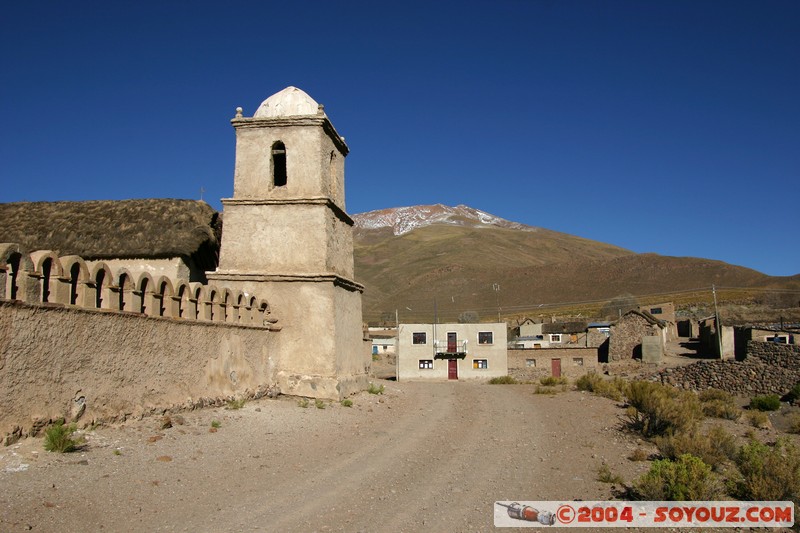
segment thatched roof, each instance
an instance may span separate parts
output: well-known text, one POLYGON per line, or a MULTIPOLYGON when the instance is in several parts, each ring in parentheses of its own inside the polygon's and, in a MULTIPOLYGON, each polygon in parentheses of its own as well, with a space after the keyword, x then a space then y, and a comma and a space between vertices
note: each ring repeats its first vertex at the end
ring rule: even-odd
POLYGON ((218 213, 203 201, 167 199, 139 199, 137 200, 65 202, 27 202, 0 204, 0 242, 17 243, 28 250, 51 249, 62 255, 78 255, 86 259, 190 257, 199 253, 204 256, 218 253, 221 228, 218 213))

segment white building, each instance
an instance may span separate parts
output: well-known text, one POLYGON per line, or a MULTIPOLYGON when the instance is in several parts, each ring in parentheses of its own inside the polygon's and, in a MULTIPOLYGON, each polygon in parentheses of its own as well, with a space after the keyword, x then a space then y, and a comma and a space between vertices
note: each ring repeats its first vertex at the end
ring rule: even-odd
POLYGON ((410 379, 484 379, 508 375, 507 356, 507 332, 505 323, 453 324, 400 324, 398 332, 397 357, 397 380, 410 379))

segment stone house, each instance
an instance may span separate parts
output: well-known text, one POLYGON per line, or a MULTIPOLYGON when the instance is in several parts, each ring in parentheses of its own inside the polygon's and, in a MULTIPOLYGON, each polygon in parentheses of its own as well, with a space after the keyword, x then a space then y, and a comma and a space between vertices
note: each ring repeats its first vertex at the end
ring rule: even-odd
POLYGON ((646 311, 631 310, 623 315, 619 320, 613 323, 610 328, 609 347, 608 353, 610 361, 616 361, 642 357, 642 343, 644 337, 658 337, 662 348, 666 343, 667 338, 666 329, 666 323, 656 318, 646 311))
POLYGON ((639 307, 639 311, 647 312, 654 317, 664 322, 667 335, 669 340, 677 338, 678 333, 675 308, 674 303, 670 302, 661 303, 639 307))
POLYGON ((397 379, 444 380, 485 379, 507 375, 508 370, 507 355, 507 329, 505 323, 481 323, 475 324, 448 323, 444 324, 400 324, 398 331, 397 354, 397 379))

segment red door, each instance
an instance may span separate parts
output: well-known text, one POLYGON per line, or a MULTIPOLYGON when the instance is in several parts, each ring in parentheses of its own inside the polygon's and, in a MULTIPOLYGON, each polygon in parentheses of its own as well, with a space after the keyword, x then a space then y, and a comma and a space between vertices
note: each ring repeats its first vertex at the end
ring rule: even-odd
POLYGON ((458 380, 458 374, 457 365, 458 359, 448 359, 448 379, 454 380, 458 380))
POLYGON ((456 353, 457 349, 457 334, 454 332, 447 332, 447 353, 456 353))
POLYGON ((561 375, 561 360, 559 359, 551 359, 551 366, 552 376, 555 377, 560 377, 561 375))

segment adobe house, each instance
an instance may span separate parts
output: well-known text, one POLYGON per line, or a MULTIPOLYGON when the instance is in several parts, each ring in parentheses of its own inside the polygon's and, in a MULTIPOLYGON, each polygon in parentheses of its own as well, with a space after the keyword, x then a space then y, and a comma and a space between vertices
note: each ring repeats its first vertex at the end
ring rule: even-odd
POLYGON ((609 341, 609 360, 614 361, 625 360, 633 358, 642 358, 642 343, 644 337, 658 337, 662 348, 666 343, 666 322, 658 319, 646 311, 631 310, 611 325, 609 341))
POLYGON ((447 323, 445 324, 400 324, 398 329, 397 346, 397 379, 436 380, 486 379, 508 375, 507 350, 507 328, 505 323, 447 323))

